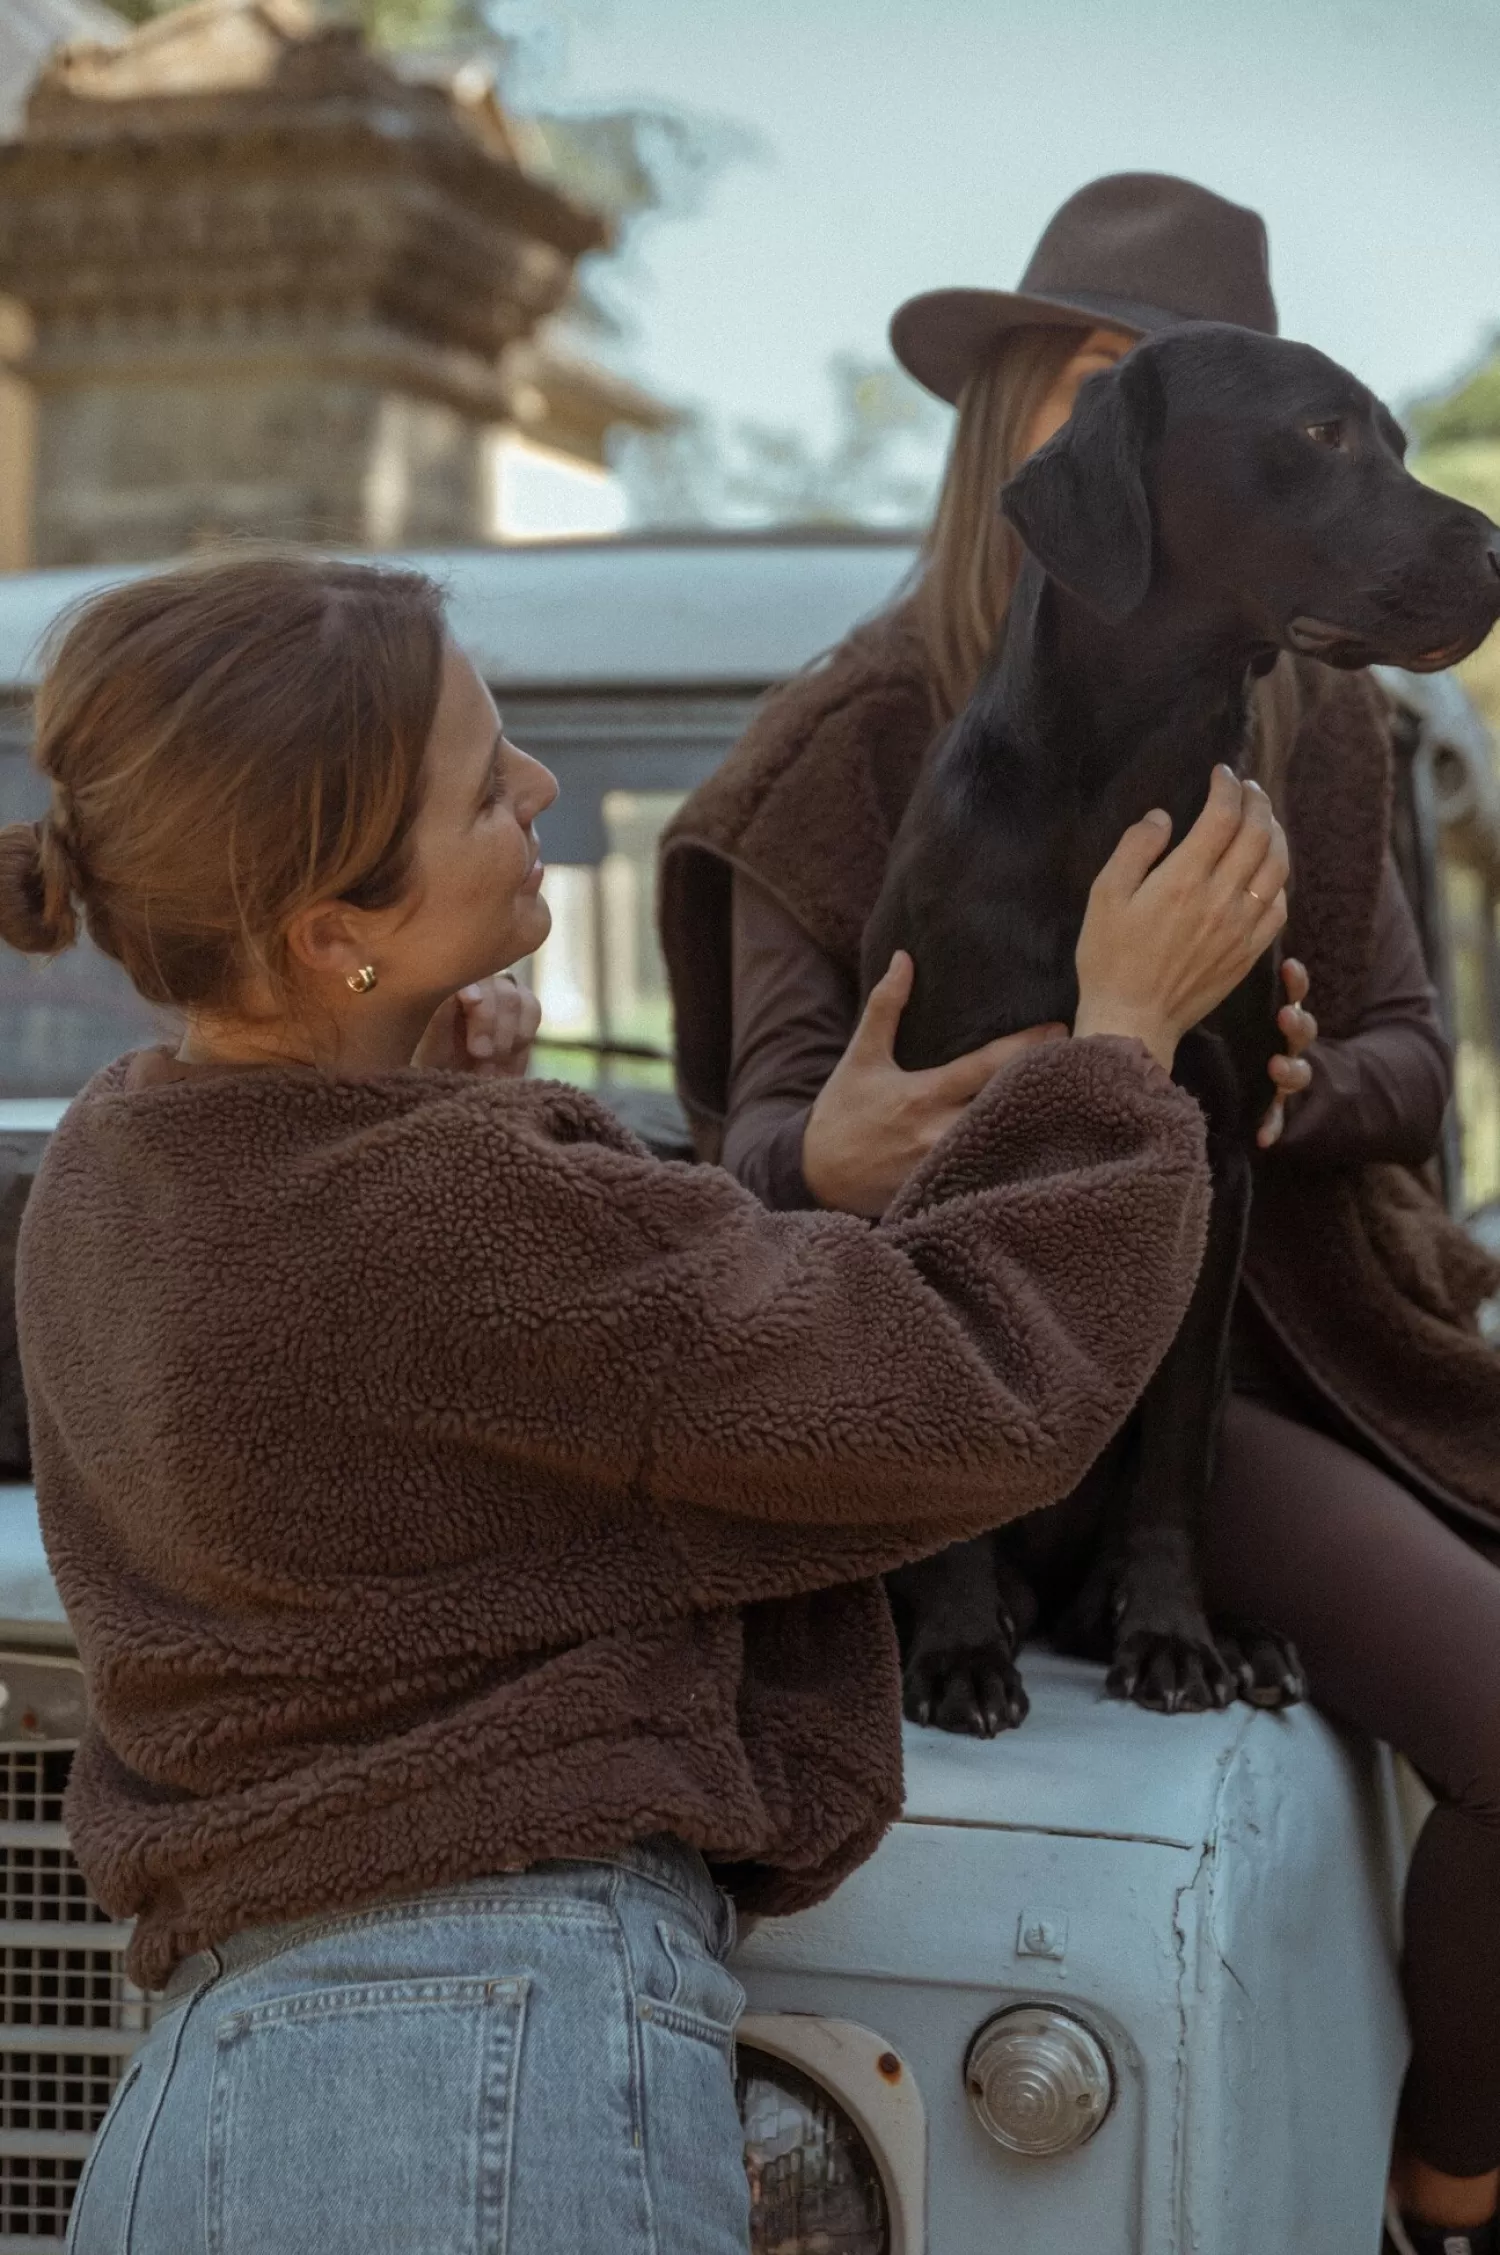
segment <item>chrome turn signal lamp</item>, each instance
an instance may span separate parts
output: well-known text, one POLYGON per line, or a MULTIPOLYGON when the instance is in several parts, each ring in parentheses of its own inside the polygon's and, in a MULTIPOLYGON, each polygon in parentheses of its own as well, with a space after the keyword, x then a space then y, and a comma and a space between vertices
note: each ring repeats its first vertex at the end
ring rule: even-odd
POLYGON ((1081 2146, 1097 2132, 1112 2106, 1115 2085, 1112 2064, 1104 2044, 1082 2020, 1051 2006, 1013 2006, 985 2023, 974 2036, 965 2065, 965 2085, 976 2117, 990 2136, 1012 2153, 1053 2157, 1081 2146))

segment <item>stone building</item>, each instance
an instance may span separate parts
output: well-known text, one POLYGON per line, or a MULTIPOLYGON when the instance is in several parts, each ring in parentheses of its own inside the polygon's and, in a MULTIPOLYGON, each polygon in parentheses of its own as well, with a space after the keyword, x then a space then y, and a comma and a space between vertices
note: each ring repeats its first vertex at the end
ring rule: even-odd
MULTIPOLYGON (((23 129, 26 101, 36 79, 59 43, 86 37, 103 41, 124 37, 129 28, 124 19, 93 0, 4 0, 0 8, 0 141, 23 129)), ((30 390, 10 369, 26 355, 30 331, 24 308, 11 299, 0 297, 0 571, 17 568, 29 558, 34 415, 30 390)))
POLYGON ((578 258, 608 242, 605 222, 529 169, 485 73, 460 67, 440 83, 413 82, 370 51, 351 27, 316 25, 302 0, 198 0, 125 36, 64 47, 35 80, 19 135, 0 147, 0 291, 23 310, 28 335, 16 363, 34 403, 32 558, 55 564, 162 557, 228 532, 374 547, 455 545, 495 537, 495 440, 507 433, 579 461, 599 463, 614 423, 660 424, 665 411, 606 371, 549 353, 541 329, 567 298, 578 258))

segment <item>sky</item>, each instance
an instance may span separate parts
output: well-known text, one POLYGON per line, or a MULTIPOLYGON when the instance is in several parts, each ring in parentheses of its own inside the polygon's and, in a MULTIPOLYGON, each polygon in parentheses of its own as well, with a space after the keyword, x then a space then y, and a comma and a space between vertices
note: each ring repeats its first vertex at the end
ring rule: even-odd
POLYGON ((881 353, 889 314, 906 294, 951 283, 1013 287, 1046 218, 1073 189, 1101 172, 1136 169, 1181 172, 1264 213, 1284 332, 1317 342, 1397 405, 1457 374, 1500 326, 1500 0, 973 0, 500 0, 513 21, 539 26, 529 91, 556 106, 664 103, 749 127, 759 151, 722 171, 695 215, 653 222, 638 245, 628 366, 654 390, 678 403, 821 431, 828 415, 827 362, 835 352, 881 353))

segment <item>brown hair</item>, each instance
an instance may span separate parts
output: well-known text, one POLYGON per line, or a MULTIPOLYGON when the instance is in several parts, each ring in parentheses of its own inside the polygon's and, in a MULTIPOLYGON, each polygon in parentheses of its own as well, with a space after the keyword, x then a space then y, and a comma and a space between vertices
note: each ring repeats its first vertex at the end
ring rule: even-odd
POLYGON ((286 928, 297 909, 328 897, 378 909, 401 897, 409 874, 409 833, 421 801, 425 749, 439 698, 444 639, 441 590, 419 573, 287 554, 214 559, 110 588, 79 605, 56 629, 36 701, 35 765, 52 781, 52 806, 40 822, 0 828, 0 938, 23 951, 54 955, 76 939, 80 906, 91 938, 123 966, 141 995, 158 1004, 225 1010, 239 1005, 247 974, 259 973, 280 1001, 289 994, 286 928))
POLYGON ((1021 542, 997 507, 1000 489, 1025 456, 1027 435, 1038 408, 1088 333, 1075 327, 1029 326, 1011 332, 990 360, 969 379, 959 400, 958 418, 932 524, 924 542, 922 571, 910 612, 924 645, 928 674, 946 719, 963 707, 992 648, 1012 595, 1022 556, 1021 542))
MULTIPOLYGON (((944 722, 965 705, 994 645, 1011 600, 1023 552, 1019 538, 997 507, 1000 489, 1024 457, 1026 438, 1037 410, 1088 331, 1030 324, 1008 334, 992 358, 970 378, 960 397, 958 419, 909 612, 924 645, 927 675, 944 722)), ((1251 695, 1251 770, 1278 802, 1284 785, 1286 762, 1309 703, 1309 686, 1288 658, 1254 684, 1251 695)))

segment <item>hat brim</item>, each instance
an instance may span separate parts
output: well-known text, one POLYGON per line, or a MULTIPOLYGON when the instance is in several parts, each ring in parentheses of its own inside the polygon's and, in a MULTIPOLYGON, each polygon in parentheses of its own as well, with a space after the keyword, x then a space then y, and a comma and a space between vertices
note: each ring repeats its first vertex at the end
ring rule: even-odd
POLYGON ((966 382, 1008 331, 1033 326, 1073 327, 1084 331, 1106 326, 1140 337, 1191 322, 1192 316, 1102 293, 1076 292, 1066 298, 968 288, 951 288, 923 293, 904 302, 891 319, 889 337, 896 360, 922 386, 940 398, 956 405, 966 382))

